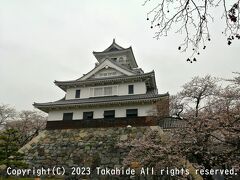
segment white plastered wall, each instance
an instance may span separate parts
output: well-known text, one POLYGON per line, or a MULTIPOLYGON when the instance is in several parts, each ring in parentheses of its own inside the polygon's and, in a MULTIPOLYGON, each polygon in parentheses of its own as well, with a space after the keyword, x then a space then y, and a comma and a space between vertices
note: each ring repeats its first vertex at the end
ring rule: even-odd
POLYGON ((122 106, 117 106, 102 108, 94 108, 90 109, 82 108, 70 110, 57 110, 51 111, 49 112, 48 121, 57 121, 62 120, 63 116, 63 113, 73 113, 73 120, 78 120, 83 118, 83 112, 93 111, 94 113, 94 119, 103 118, 104 111, 107 110, 115 110, 115 117, 126 117, 126 109, 138 109, 138 116, 147 116, 152 115, 154 107, 154 105, 152 104, 148 104, 148 105, 122 106))
MULTIPOLYGON (((120 96, 124 95, 128 95, 128 85, 134 85, 134 94, 145 94, 146 92, 146 86, 145 82, 134 82, 132 83, 127 83, 119 84, 118 87, 118 95, 120 96)), ((92 87, 85 87, 83 88, 73 88, 67 89, 66 95, 66 99, 75 99, 75 93, 77 89, 80 89, 81 91, 80 95, 80 99, 85 98, 89 98, 90 96, 90 88, 92 87)), ((93 86, 96 87, 102 87, 100 86, 93 86)))

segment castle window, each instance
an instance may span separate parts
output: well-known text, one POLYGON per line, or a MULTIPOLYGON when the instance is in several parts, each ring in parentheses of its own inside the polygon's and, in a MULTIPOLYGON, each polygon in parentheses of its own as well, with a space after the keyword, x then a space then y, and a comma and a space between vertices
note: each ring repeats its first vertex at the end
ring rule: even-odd
POLYGON ((90 96, 93 97, 104 96, 108 96, 117 95, 118 87, 116 86, 103 86, 105 87, 100 87, 90 88, 90 96))
POLYGON ((88 119, 93 119, 93 111, 89 112, 83 112, 83 119, 90 120, 88 119))
POLYGON ((104 87, 104 95, 112 95, 112 87, 104 87))
POLYGON ((138 115, 138 109, 127 109, 126 112, 126 117, 137 117, 138 115))
POLYGON ((76 90, 75 93, 75 98, 80 98, 80 90, 76 90))
POLYGON ((128 85, 128 94, 134 94, 134 85, 128 85))
POLYGON ((108 111, 104 111, 104 118, 108 118, 107 119, 111 118, 115 118, 115 110, 106 110, 108 111))
POLYGON ((73 113, 63 113, 63 120, 73 120, 73 113))
POLYGON ((94 88, 94 96, 102 96, 103 94, 103 88, 101 87, 97 88, 94 88))

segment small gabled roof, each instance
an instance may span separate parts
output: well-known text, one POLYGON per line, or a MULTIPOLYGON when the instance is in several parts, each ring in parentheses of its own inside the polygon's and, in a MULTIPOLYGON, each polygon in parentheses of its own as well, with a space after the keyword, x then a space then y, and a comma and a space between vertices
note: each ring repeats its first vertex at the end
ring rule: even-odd
POLYGON ((106 49, 103 51, 101 52, 108 52, 122 50, 126 49, 122 47, 115 42, 115 39, 113 39, 113 41, 111 45, 106 49))
POLYGON ((109 47, 102 51, 98 51, 100 52, 93 51, 93 54, 106 53, 116 51, 120 51, 128 49, 129 48, 124 48, 116 43, 114 38, 113 41, 111 45, 109 47))
POLYGON ((101 62, 101 59, 104 57, 115 55, 122 55, 124 54, 128 56, 128 58, 129 56, 131 60, 130 64, 131 62, 131 67, 133 68, 137 68, 138 66, 131 46, 128 48, 124 48, 118 45, 115 41, 115 39, 113 39, 113 41, 111 45, 106 49, 104 51, 98 52, 93 51, 93 54, 98 61, 101 62))
POLYGON ((81 77, 82 78, 77 79, 77 81, 85 80, 89 78, 93 75, 107 66, 117 70, 118 71, 128 76, 131 75, 137 74, 136 73, 136 72, 129 69, 111 60, 107 59, 106 59, 93 69, 86 74, 81 77))

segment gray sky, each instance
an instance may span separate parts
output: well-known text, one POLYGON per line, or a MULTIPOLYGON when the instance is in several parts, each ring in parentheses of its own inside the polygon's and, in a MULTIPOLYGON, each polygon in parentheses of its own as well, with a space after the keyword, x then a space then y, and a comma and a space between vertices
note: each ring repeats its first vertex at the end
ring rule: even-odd
POLYGON ((32 102, 45 102, 57 100, 63 97, 64 92, 53 84, 53 80, 71 80, 79 78, 93 68, 96 61, 91 51, 102 51, 112 43, 112 39, 116 37, 116 42, 120 45, 126 48, 132 46, 138 65, 146 72, 155 69, 159 93, 164 93, 168 91, 170 94, 174 94, 181 89, 182 85, 190 80, 192 76, 203 76, 207 74, 220 77, 231 77, 233 71, 240 71, 240 61, 237 53, 240 49, 240 41, 234 41, 230 48, 226 43, 226 38, 221 33, 224 28, 219 24, 220 20, 215 19, 215 23, 211 28, 212 40, 209 44, 206 51, 203 51, 198 58, 199 62, 192 64, 185 62, 187 53, 181 53, 176 49, 181 42, 180 36, 171 32, 170 37, 165 37, 158 40, 152 38, 154 35, 154 30, 150 29, 150 25, 146 18, 146 14, 150 8, 142 6, 143 1, 135 0, 123 0, 119 1, 107 0, 103 1, 95 0, 23 0, 0 0, 0 80, 1 84, 0 93, 0 103, 12 105, 19 110, 28 109, 32 109, 32 102))

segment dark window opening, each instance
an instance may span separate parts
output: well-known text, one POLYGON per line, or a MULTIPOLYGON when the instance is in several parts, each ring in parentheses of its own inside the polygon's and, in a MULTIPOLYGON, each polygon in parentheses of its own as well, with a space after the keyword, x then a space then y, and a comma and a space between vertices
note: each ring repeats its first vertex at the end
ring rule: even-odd
POLYGON ((63 120, 73 120, 73 113, 63 113, 63 120))
POLYGON ((76 90, 75 94, 75 98, 80 98, 80 90, 76 90))
POLYGON ((138 115, 138 109, 127 109, 126 112, 126 117, 137 117, 138 115))
POLYGON ((116 61, 118 59, 116 58, 112 58, 110 59, 116 61))
POLYGON ((93 119, 93 112, 92 111, 90 112, 83 112, 83 119, 88 119, 86 120, 90 119, 93 119))
POLYGON ((115 110, 107 110, 109 111, 104 111, 104 118, 115 118, 115 110))
POLYGON ((134 94, 134 85, 128 85, 128 94, 134 94))

